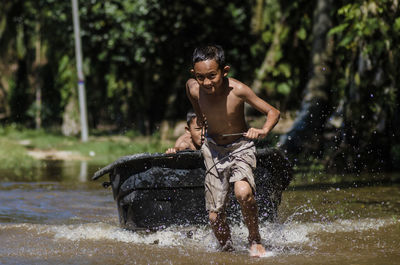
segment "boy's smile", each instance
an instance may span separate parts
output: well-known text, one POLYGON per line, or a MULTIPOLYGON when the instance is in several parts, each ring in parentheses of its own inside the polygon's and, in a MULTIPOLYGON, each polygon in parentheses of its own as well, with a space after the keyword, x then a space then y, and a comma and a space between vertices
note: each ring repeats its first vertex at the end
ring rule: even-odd
POLYGON ((227 74, 229 67, 227 66, 222 70, 218 64, 215 60, 207 60, 203 61, 200 61, 195 64, 192 72, 195 76, 195 78, 199 84, 201 89, 208 94, 214 94, 223 83, 223 79, 227 74))

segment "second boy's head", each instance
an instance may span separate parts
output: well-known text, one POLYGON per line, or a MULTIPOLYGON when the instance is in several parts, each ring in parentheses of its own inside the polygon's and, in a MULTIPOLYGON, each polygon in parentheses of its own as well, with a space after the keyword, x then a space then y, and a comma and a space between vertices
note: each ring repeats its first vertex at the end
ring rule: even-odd
POLYGON ((208 94, 213 94, 222 86, 224 78, 228 74, 230 67, 225 64, 225 57, 224 52, 221 46, 217 45, 207 45, 209 46, 200 47, 195 49, 193 55, 192 62, 193 60, 193 68, 191 71, 197 81, 202 89, 208 94))
POLYGON ((187 127, 185 127, 185 130, 191 135, 192 141, 197 150, 198 149, 201 147, 202 139, 202 128, 197 125, 197 118, 195 113, 193 112, 188 112, 187 115, 187 127))

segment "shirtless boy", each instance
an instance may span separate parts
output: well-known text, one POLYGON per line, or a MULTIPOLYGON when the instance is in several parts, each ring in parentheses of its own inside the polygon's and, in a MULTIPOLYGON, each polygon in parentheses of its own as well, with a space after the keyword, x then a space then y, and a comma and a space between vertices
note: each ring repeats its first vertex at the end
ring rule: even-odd
POLYGON ((187 127, 185 127, 185 133, 178 138, 175 143, 175 146, 172 148, 168 148, 166 152, 167 153, 176 153, 177 151, 188 150, 186 149, 193 150, 199 150, 201 146, 202 140, 202 127, 201 127, 197 125, 197 120, 196 115, 195 113, 191 111, 187 113, 187 127))
POLYGON ((252 139, 264 138, 278 122, 280 115, 279 111, 260 98, 246 85, 235 79, 227 77, 230 67, 225 64, 224 52, 219 45, 196 48, 193 54, 193 67, 191 71, 196 79, 189 79, 186 84, 186 93, 197 115, 197 122, 199 126, 207 125, 207 133, 204 143, 201 148, 206 168, 205 187, 206 207, 209 213, 209 218, 212 229, 223 250, 228 250, 232 249, 230 229, 226 221, 225 207, 229 193, 229 183, 233 183, 235 196, 239 202, 244 220, 249 232, 248 238, 250 247, 249 251, 251 256, 261 256, 267 252, 261 243, 258 222, 258 211, 254 195, 255 189, 253 170, 256 166, 255 147, 252 139), (245 120, 244 107, 245 102, 267 116, 265 123, 261 129, 253 128, 248 128, 245 120))

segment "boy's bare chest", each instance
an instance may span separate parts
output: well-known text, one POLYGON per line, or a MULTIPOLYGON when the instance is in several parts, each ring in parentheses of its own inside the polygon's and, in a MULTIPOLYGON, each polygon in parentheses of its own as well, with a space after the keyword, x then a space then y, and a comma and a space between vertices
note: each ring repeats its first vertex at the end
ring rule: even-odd
POLYGON ((202 112, 206 117, 209 125, 213 124, 214 125, 223 126, 223 124, 229 124, 236 120, 237 121, 243 118, 244 110, 244 102, 239 98, 233 95, 226 95, 228 96, 214 97, 200 97, 199 102, 200 107, 202 112))

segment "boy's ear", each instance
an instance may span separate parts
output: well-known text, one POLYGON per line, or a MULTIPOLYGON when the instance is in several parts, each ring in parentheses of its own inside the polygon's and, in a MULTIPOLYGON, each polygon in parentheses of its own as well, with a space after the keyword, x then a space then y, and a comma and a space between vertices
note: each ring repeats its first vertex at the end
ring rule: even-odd
POLYGON ((190 71, 192 75, 195 75, 195 73, 194 69, 191 69, 190 71))
POLYGON ((230 69, 230 66, 224 66, 223 71, 223 75, 225 78, 228 74, 230 69))
POLYGON ((189 127, 185 126, 185 131, 190 133, 189 127))

